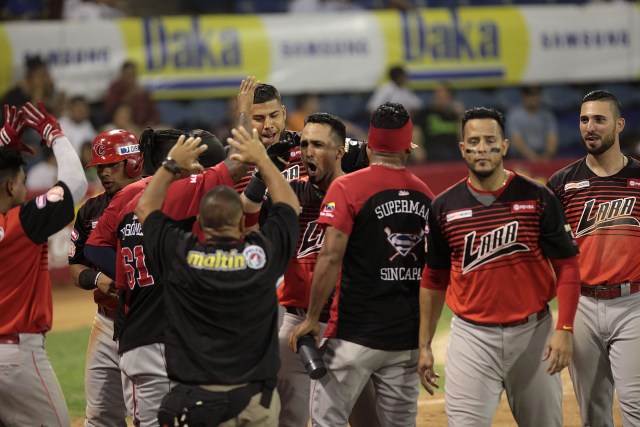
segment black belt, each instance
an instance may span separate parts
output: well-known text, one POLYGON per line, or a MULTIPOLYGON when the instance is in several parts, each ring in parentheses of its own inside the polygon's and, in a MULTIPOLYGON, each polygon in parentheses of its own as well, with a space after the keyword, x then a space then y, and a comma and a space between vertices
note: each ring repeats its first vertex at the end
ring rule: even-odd
POLYGON ((98 313, 110 319, 111 320, 115 320, 116 314, 116 310, 105 306, 101 304, 98 304, 98 313))
MULTIPOLYGON (((308 311, 306 308, 285 306, 285 309, 287 313, 296 315, 302 317, 306 317, 307 311, 308 311)), ((324 323, 328 323, 330 316, 330 312, 327 308, 320 313, 319 322, 324 323)))
POLYGON ((626 282, 621 284, 592 286, 588 285, 581 285, 581 290, 580 292, 582 296, 590 297, 595 299, 606 300, 613 299, 628 295, 634 294, 640 291, 640 282, 626 282), (623 295, 623 286, 625 289, 628 285, 629 294, 623 295))
POLYGON ((490 327, 499 327, 503 328, 523 325, 534 321, 538 321, 544 318, 549 312, 549 307, 547 304, 543 309, 536 313, 534 313, 523 319, 505 323, 487 323, 477 322, 463 317, 459 315, 457 315, 459 318, 468 323, 479 326, 490 327))
POLYGON ((0 344, 19 344, 20 342, 20 338, 19 334, 7 334, 5 335, 0 335, 0 344))

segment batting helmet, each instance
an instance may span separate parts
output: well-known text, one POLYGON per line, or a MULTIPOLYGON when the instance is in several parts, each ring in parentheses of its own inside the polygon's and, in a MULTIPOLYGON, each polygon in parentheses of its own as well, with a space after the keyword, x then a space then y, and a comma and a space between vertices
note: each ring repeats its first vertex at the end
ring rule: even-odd
POLYGON ((133 133, 122 129, 116 129, 103 132, 94 139, 91 145, 92 160, 86 167, 99 165, 117 163, 121 161, 125 161, 125 173, 131 178, 139 177, 142 171, 143 159, 139 147, 137 138, 133 133))

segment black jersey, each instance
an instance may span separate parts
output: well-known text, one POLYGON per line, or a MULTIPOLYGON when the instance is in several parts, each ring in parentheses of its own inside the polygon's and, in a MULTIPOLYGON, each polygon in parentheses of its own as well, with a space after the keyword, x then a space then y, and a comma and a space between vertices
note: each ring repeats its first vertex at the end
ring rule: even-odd
POLYGON ((640 265, 637 261, 637 251, 640 244, 640 188, 640 162, 630 158, 628 164, 615 175, 607 177, 598 177, 586 164, 586 157, 553 174, 547 185, 558 197, 563 206, 581 252, 579 259, 581 282, 587 285, 603 285, 640 281, 640 265))
POLYGON ((248 234, 244 241, 228 238, 216 238, 208 240, 203 244, 194 236, 181 230, 171 219, 157 211, 148 216, 144 225, 144 243, 148 259, 155 267, 165 291, 167 326, 165 345, 168 377, 181 383, 196 384, 234 384, 272 379, 276 376, 279 366, 277 331, 277 306, 275 286, 278 278, 283 274, 293 252, 298 235, 298 222, 295 212, 287 205, 275 203, 266 222, 260 231, 248 234))
MULTIPOLYGON (((70 265, 79 264, 95 269, 95 267, 84 255, 84 248, 91 233, 96 227, 100 218, 112 199, 106 192, 104 192, 96 196, 89 198, 80 208, 77 214, 75 223, 71 233, 71 241, 69 249, 68 261, 70 265)), ((103 305, 114 311, 117 306, 117 298, 111 297, 97 289, 93 292, 94 300, 97 304, 103 305)))
POLYGON ((524 318, 540 310, 555 296, 556 288, 555 277, 547 258, 566 258, 578 253, 559 202, 548 189, 538 182, 516 174, 507 183, 503 190, 496 194, 473 191, 465 179, 438 196, 431 205, 429 220, 427 263, 430 269, 451 269, 449 286, 447 290, 447 303, 456 314, 475 321, 485 323, 506 323, 524 318), (496 200, 483 200, 489 195, 496 200))
POLYGON ((377 165, 373 166, 342 176, 333 181, 325 197, 318 222, 336 228, 349 237, 342 265, 342 274, 331 309, 331 318, 326 331, 326 336, 339 338, 372 348, 384 350, 404 350, 418 348, 419 309, 418 294, 425 254, 424 238, 427 214, 433 195, 427 185, 406 169, 394 169, 377 165))

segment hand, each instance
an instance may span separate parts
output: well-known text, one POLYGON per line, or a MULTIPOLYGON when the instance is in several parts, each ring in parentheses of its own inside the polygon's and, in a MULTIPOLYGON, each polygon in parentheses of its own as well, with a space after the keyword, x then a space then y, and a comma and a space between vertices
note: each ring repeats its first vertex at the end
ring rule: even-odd
POLYGON ((29 101, 20 109, 24 116, 24 122, 29 126, 36 130, 42 137, 41 145, 46 145, 50 148, 57 137, 64 135, 57 120, 48 112, 41 101, 39 101, 37 110, 29 101))
POLYGON ((242 80, 239 91, 237 96, 238 106, 238 110, 240 113, 249 114, 253 105, 254 96, 255 88, 261 83, 254 76, 250 76, 242 80))
POLYGON ((104 274, 99 274, 98 280, 96 284, 98 289, 106 295, 108 296, 118 298, 118 291, 115 285, 114 281, 104 274))
POLYGON ((172 147, 167 156, 175 160, 181 170, 183 175, 189 175, 195 173, 201 173, 204 168, 197 160, 198 156, 208 149, 206 145, 200 145, 202 141, 200 137, 195 138, 191 137, 187 138, 186 135, 181 135, 175 145, 172 147))
POLYGON ((298 324, 290 334, 289 339, 289 347, 293 352, 297 353, 297 342, 300 337, 308 334, 312 334, 316 339, 316 345, 318 344, 318 340, 320 329, 318 321, 313 321, 307 318, 302 322, 303 323, 298 324))
POLYGON ((259 137, 256 129, 253 129, 251 136, 245 128, 239 127, 231 130, 233 137, 227 139, 228 144, 235 150, 230 156, 230 159, 245 163, 256 164, 262 161, 269 159, 267 152, 259 137))
POLYGON ((418 371, 421 383, 425 389, 430 395, 434 395, 434 388, 440 388, 436 381, 441 376, 434 371, 434 358, 432 350, 430 346, 427 347, 420 347, 419 352, 418 371))
POLYGON ((23 120, 23 115, 21 111, 17 111, 16 107, 5 104, 4 107, 4 111, 5 123, 3 127, 0 131, 0 146, 8 147, 27 152, 31 154, 35 154, 34 150, 23 142, 21 138, 25 128, 25 124, 23 120))
POLYGON ((547 368, 547 373, 551 375, 559 372, 569 364, 571 359, 573 350, 572 333, 568 331, 560 330, 556 330, 553 334, 546 346, 542 361, 550 360, 550 362, 547 368))

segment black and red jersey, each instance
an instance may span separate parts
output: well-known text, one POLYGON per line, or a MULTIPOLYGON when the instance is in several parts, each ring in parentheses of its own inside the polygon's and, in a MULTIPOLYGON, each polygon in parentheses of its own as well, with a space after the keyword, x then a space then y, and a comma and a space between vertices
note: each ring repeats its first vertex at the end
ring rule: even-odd
MULTIPOLYGON (((290 151, 290 158, 288 166, 282 173, 285 178, 290 181, 307 175, 306 169, 301 160, 300 137, 300 132, 284 131, 279 141, 293 141, 295 145, 290 151)), ((247 186, 253 175, 255 168, 256 167, 252 165, 234 186, 237 193, 242 193, 247 186)))
MULTIPOLYGON (((84 255, 84 247, 90 235, 97 225, 100 218, 112 199, 106 192, 102 193, 90 198, 82 205, 78 211, 75 224, 71 232, 71 241, 69 251, 68 261, 70 265, 79 264, 95 269, 95 267, 84 255)), ((96 288, 93 293, 95 302, 115 311, 118 303, 117 298, 108 296, 96 288)))
POLYGON ((0 335, 23 333, 44 333, 52 328, 52 303, 51 280, 48 269, 48 238, 71 222, 74 216, 74 208, 72 196, 67 186, 61 182, 57 182, 55 186, 44 193, 0 215, 0 335))
MULTIPOLYGON (((123 326, 114 332, 119 339, 119 353, 125 352, 130 349, 157 342, 164 342, 165 318, 163 291, 156 273, 159 269, 152 265, 144 254, 142 226, 133 212, 142 193, 138 192, 120 211, 117 221, 116 286, 125 292, 125 297, 121 299, 121 307, 117 314, 124 317, 123 326)), ((163 213, 175 220, 189 222, 189 228, 198 212, 201 199, 209 190, 219 185, 233 185, 226 163, 222 162, 198 175, 175 181, 170 185, 162 208, 163 213)))
MULTIPOLYGON (((284 275, 284 280, 277 290, 280 306, 306 308, 308 307, 311 282, 317 259, 318 254, 324 240, 324 228, 319 225, 317 220, 325 193, 310 183, 307 177, 289 182, 296 195, 302 208, 299 217, 300 231, 296 248, 290 263, 284 275)), ((265 203, 264 208, 269 205, 265 203)))
POLYGON ((482 323, 507 323, 520 320, 543 309, 556 293, 556 281, 548 258, 566 258, 574 255, 578 252, 559 202, 548 189, 536 181, 514 174, 500 192, 485 194, 472 189, 465 179, 438 196, 431 205, 429 216, 427 239, 427 264, 430 269, 450 269, 450 277, 446 297, 447 303, 454 313, 470 320, 482 323))
POLYGON ((424 235, 428 210, 434 195, 426 184, 404 168, 398 169, 377 165, 372 166, 338 178, 332 183, 325 197, 318 221, 320 225, 333 226, 349 237, 342 264, 342 277, 337 287, 331 310, 331 316, 325 336, 339 338, 372 348, 386 350, 398 350, 415 349, 418 345, 419 308, 418 298, 421 275, 425 257, 424 235))
POLYGON ((587 285, 603 285, 640 281, 640 265, 637 261, 637 251, 640 244, 640 164, 637 160, 630 158, 628 164, 613 176, 600 177, 590 170, 584 158, 553 174, 547 185, 557 196, 562 204, 581 253, 579 259, 581 282, 587 285))

